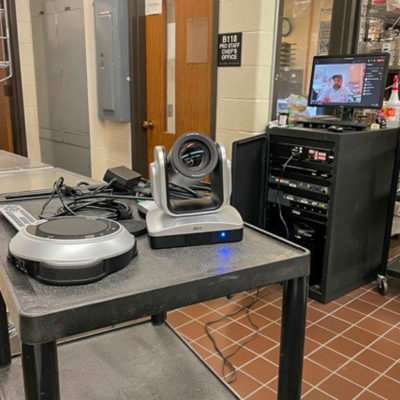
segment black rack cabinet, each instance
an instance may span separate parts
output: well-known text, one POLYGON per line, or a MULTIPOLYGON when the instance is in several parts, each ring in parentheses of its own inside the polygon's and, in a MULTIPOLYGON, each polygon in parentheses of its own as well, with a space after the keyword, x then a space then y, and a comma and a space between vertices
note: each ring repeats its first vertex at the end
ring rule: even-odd
POLYGON ((328 302, 374 279, 387 258, 389 234, 388 226, 394 203, 396 164, 398 157, 398 133, 396 129, 376 131, 345 131, 340 133, 319 129, 293 128, 271 128, 266 134, 233 143, 233 191, 232 202, 247 220, 309 249, 311 254, 310 296, 322 302, 328 302), (250 158, 249 151, 255 156, 250 158))

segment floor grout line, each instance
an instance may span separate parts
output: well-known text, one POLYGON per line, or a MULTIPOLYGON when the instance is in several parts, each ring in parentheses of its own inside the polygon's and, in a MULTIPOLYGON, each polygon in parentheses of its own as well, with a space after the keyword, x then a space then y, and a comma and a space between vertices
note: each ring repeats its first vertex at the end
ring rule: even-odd
MULTIPOLYGON (((383 338, 386 332, 379 336, 373 341, 368 345, 364 347, 361 351, 357 353, 346 361, 333 371, 329 375, 316 385, 317 388, 331 377, 336 374, 339 370, 348 364, 352 361, 360 354, 367 349, 373 350, 374 351, 371 347, 371 346, 382 338, 383 338)), ((342 332, 342 334, 356 325, 354 324, 352 325, 342 332)), ((360 394, 370 387, 370 385, 369 385, 361 391, 360 394)), ((335 338, 331 338, 333 339, 328 340, 326 344, 327 344, 333 340, 335 338)), ((382 305, 378 307, 375 311, 381 308, 383 308, 383 305, 382 305)), ((368 317, 368 315, 366 315, 363 319, 358 322, 360 322, 364 319, 368 317)), ((391 369, 396 362, 390 366, 391 369)), ((361 386, 353 382, 352 383, 358 385, 356 386, 361 386)), ((343 378, 340 374, 337 374, 343 378)), ((378 372, 380 371, 375 371, 378 372)))
MULTIPOLYGON (((329 331, 330 332, 336 334, 333 337, 324 343, 307 355, 309 356, 328 344, 339 336, 343 335, 344 332, 346 332, 355 326, 367 317, 367 315, 363 315, 365 316, 356 322, 358 323, 351 323, 350 324, 350 326, 345 329, 341 332, 335 332, 318 324, 318 322, 325 318, 329 316, 333 316, 332 314, 337 311, 344 308, 345 306, 346 305, 341 305, 340 307, 323 318, 322 318, 309 326, 308 328, 311 326, 316 325, 329 331)), ((350 323, 349 322, 347 321, 342 320, 342 321, 350 323)), ((306 335, 307 337, 307 333, 306 331, 306 335)), ((358 295, 361 296, 362 294, 358 295)))
MULTIPOLYGON (((330 394, 322 389, 323 388, 318 388, 315 386, 314 385, 311 389, 302 395, 302 399, 303 398, 313 390, 315 389, 321 392, 332 399, 333 400, 339 400, 339 399, 331 394, 330 394)), ((353 398, 352 400, 354 400, 353 398)))
MULTIPOLYGON (((235 344, 241 344, 241 342, 247 340, 250 336, 256 334, 271 341, 275 344, 279 344, 279 342, 278 342, 272 338, 269 337, 258 331, 253 331, 248 334, 249 335, 244 336, 240 339, 241 341, 233 340, 232 338, 228 336, 224 333, 216 329, 212 329, 210 333, 217 333, 232 341, 235 344)), ((204 338, 208 337, 208 336, 205 332, 205 334, 195 339, 196 341, 204 338)), ((274 322, 272 322, 267 325, 264 328, 274 324, 279 325, 274 322)), ((270 350, 266 350, 266 352, 268 351, 270 350)))
MULTIPOLYGON (((236 303, 237 302, 231 301, 231 302, 216 309, 211 309, 211 308, 207 306, 210 310, 210 312, 201 315, 200 317, 202 318, 214 312, 221 314, 221 317, 227 314, 226 312, 224 313, 218 310, 229 305, 235 305, 239 308, 244 306, 236 303)), ((191 322, 196 321, 201 323, 204 324, 204 322, 200 321, 199 322, 199 317, 195 317, 190 315, 190 314, 184 312, 183 309, 177 309, 181 312, 186 316, 191 319, 190 320, 174 328, 176 328, 176 329, 188 324, 191 322)), ((238 320, 231 317, 226 317, 229 322, 226 325, 234 321, 239 323, 244 326, 247 327, 247 326, 243 324, 239 321, 238 320)), ((263 315, 258 313, 254 310, 250 309, 252 313, 257 313, 257 315, 270 320, 271 322, 275 322, 281 318, 277 318, 276 320, 271 320, 263 315)), ((273 305, 274 308, 276 308, 280 310, 277 306, 273 305)), ((271 303, 265 303, 265 305, 269 305, 268 304, 272 305, 271 303)), ((262 298, 258 299, 263 301, 263 299, 262 298)), ((202 303, 198 303, 203 305, 205 305, 202 303)))
POLYGON ((387 378, 391 378, 385 375, 397 362, 396 363, 391 365, 384 371, 375 379, 366 386, 353 400, 355 400, 361 396, 361 394, 367 391, 369 391, 381 397, 386 400, 387 400, 386 398, 381 396, 377 393, 374 391, 369 390, 375 382, 376 382, 384 376, 387 378))
MULTIPOLYGON (((352 361, 379 374, 377 378, 373 381, 365 388, 359 384, 354 382, 338 373, 341 378, 364 389, 354 398, 354 400, 360 397, 363 392, 370 391, 370 387, 399 361, 384 354, 385 356, 394 362, 382 373, 356 360, 357 356, 367 349, 368 349, 378 354, 382 354, 370 347, 383 338, 395 344, 399 344, 393 340, 385 338, 385 335, 398 327, 400 323, 393 325, 380 320, 370 315, 377 311, 383 309, 396 315, 400 315, 394 311, 384 307, 395 301, 398 302, 399 294, 389 298, 380 305, 375 304, 369 301, 359 298, 368 293, 375 293, 375 286, 372 286, 368 289, 362 290, 357 296, 349 298, 346 302, 342 304, 334 301, 336 308, 330 311, 326 311, 317 307, 313 307, 313 299, 306 305, 324 315, 312 322, 307 319, 307 328, 315 325, 328 331, 334 334, 332 338, 322 344, 311 338, 306 338, 318 346, 304 357, 317 365, 328 370, 330 374, 315 386, 304 380, 311 387, 302 397, 306 396, 312 390, 316 389, 329 396, 333 399, 337 399, 335 397, 321 389, 320 385, 332 376, 336 374, 339 370, 352 361), (343 337, 351 342, 360 344, 349 337, 343 335, 355 326, 367 332, 374 334, 376 337, 369 345, 363 346, 362 350, 350 357, 329 347, 330 343, 339 337, 343 337), (309 356, 326 346, 330 350, 340 355, 344 356, 348 359, 337 368, 332 371, 310 358, 309 356), (382 334, 378 335, 358 325, 361 322, 369 317, 388 326, 388 330, 382 334), (332 316, 351 325, 340 332, 336 332, 317 323, 330 316, 332 316), (340 310, 347 308, 363 317, 355 322, 350 322, 338 316, 333 314, 340 310), (375 307, 371 313, 366 314, 347 306, 355 300, 359 300, 375 307)), ((258 335, 267 339, 275 344, 261 355, 246 346, 246 350, 255 355, 255 357, 237 367, 243 373, 261 385, 261 386, 245 397, 247 399, 263 387, 276 392, 268 385, 278 378, 274 377, 267 382, 263 383, 242 369, 257 358, 261 358, 278 368, 278 365, 264 356, 268 352, 272 351, 280 346, 279 342, 270 337, 258 332, 258 335)), ((272 289, 263 295, 265 296, 277 292, 278 298, 267 301, 261 298, 259 300, 262 304, 255 309, 250 309, 250 315, 264 318, 269 322, 265 325, 262 325, 260 329, 264 329, 273 324, 277 326, 281 325, 280 318, 272 319, 256 311, 268 305, 269 305, 281 311, 281 305, 274 304, 282 301, 281 289, 278 290, 272 289)), ((199 317, 203 319, 209 314, 216 312, 222 316, 226 313, 219 310, 230 305, 236 305, 238 308, 244 305, 236 302, 248 298, 249 302, 254 298, 254 294, 250 294, 246 292, 247 294, 224 305, 214 308, 204 304, 210 311, 195 318, 180 309, 178 310, 191 320, 175 327, 177 329, 195 320, 204 326, 204 321, 199 321, 199 317)), ((239 344, 254 334, 255 330, 239 340, 233 340, 225 334, 219 331, 233 322, 235 322, 248 329, 252 329, 234 317, 227 317, 227 323, 214 330, 224 337, 232 341, 232 344, 225 346, 222 350, 239 344)), ((214 350, 210 350, 196 341, 208 336, 206 334, 194 339, 184 339, 190 341, 209 353, 205 360, 210 359, 213 355, 219 357, 214 350)), ((387 377, 393 381, 398 382, 395 378, 387 377)), ((373 393, 382 398, 379 394, 373 393)))
MULTIPOLYGON (((335 332, 323 327, 321 327, 335 334, 334 336, 323 344, 322 344, 317 348, 309 353, 305 358, 330 371, 331 370, 327 368, 314 360, 308 357, 324 347, 329 343, 336 339, 338 337, 343 336, 343 334, 355 326, 360 322, 365 319, 370 315, 368 314, 361 319, 355 323, 351 324, 348 328, 339 333, 335 332)), ((355 359, 355 357, 371 345, 376 341, 380 339, 381 336, 377 336, 377 338, 366 347, 363 348, 360 352, 355 354, 354 356, 350 358, 341 353, 334 351, 337 353, 349 359, 342 364, 316 385, 315 384, 314 388, 318 388, 318 390, 322 390, 319 386, 332 376, 340 369, 355 359)), ((358 296, 354 297, 352 301, 360 297, 369 292, 373 292, 373 286, 371 288, 365 291, 361 292, 358 296)), ((347 302, 328 314, 326 316, 330 316, 337 311, 344 308, 348 302, 347 302)), ((309 393, 313 389, 310 389, 305 395, 309 393)), ((318 320, 314 325, 317 325, 318 320)), ((343 378, 347 380, 346 378, 339 375, 343 378)))
POLYGON ((355 400, 359 398, 362 394, 367 392, 371 393, 376 396, 383 400, 390 400, 386 398, 379 394, 375 392, 373 392, 367 389, 365 389, 363 390, 351 400, 355 400))
POLYGON ((244 396, 244 400, 247 400, 248 399, 263 388, 265 388, 269 389, 275 393, 277 392, 274 391, 265 384, 256 389, 245 397, 244 396))

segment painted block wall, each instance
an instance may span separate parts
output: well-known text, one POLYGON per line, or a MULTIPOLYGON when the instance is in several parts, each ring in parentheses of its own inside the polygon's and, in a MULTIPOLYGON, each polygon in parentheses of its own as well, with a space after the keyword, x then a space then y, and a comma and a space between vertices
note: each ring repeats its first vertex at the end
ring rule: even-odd
POLYGON ((39 127, 36 88, 36 83, 34 63, 33 50, 32 27, 29 0, 19 0, 15 2, 16 7, 17 23, 21 69, 21 73, 23 93, 25 122, 28 156, 37 162, 41 160, 39 137, 39 127))
POLYGON ((273 58, 275 21, 276 8, 278 4, 278 0, 220 0, 219 33, 243 32, 242 55, 242 62, 241 67, 218 67, 217 116, 216 139, 225 146, 229 157, 231 153, 231 145, 234 140, 245 138, 264 132, 266 126, 270 119, 270 100, 272 96, 272 69, 274 62, 273 58))

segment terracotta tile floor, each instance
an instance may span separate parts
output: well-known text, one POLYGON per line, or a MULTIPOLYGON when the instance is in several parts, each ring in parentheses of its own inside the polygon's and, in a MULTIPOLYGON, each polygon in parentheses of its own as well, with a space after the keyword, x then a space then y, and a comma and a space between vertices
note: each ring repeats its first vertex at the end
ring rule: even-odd
MULTIPOLYGON (((369 284, 325 305, 312 300, 308 302, 305 354, 302 391, 304 400, 400 400, 400 280, 389 279, 389 293, 385 297, 378 294, 374 283, 369 284)), ((258 333, 254 334, 254 329, 243 311, 212 326, 213 336, 225 355, 233 353, 243 341, 251 340, 230 359, 237 369, 237 379, 231 386, 244 400, 268 400, 277 398, 277 375, 278 369, 282 288, 280 285, 272 285, 260 290, 261 299, 251 307, 251 319, 259 328, 258 333)), ((236 310, 239 306, 249 304, 253 298, 254 291, 236 294, 230 300, 222 298, 176 310, 168 314, 168 321, 218 375, 222 375, 222 363, 204 329, 204 324, 236 310)))

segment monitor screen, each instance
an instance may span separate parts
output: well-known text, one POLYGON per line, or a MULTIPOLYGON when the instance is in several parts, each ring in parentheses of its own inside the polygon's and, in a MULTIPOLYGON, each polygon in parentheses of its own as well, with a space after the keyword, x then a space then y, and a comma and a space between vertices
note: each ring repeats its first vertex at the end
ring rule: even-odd
POLYGON ((332 56, 314 56, 308 102, 308 106, 341 106, 355 108, 380 108, 382 105, 387 74, 388 62, 389 54, 372 54, 368 55, 332 56))

